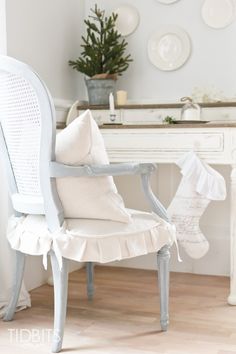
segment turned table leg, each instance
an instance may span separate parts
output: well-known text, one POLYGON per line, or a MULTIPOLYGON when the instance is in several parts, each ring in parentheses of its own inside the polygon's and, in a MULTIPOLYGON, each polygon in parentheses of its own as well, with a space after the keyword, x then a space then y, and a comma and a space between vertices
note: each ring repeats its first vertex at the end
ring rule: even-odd
POLYGON ((230 190, 230 224, 230 294, 228 298, 228 303, 231 305, 236 305, 236 165, 232 165, 231 177, 230 190))

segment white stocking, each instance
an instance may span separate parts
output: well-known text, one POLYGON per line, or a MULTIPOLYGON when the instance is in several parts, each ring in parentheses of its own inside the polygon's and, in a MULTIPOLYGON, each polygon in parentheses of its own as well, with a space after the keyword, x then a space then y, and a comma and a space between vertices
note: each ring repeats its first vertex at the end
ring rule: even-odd
POLYGON ((226 196, 226 188, 224 179, 220 174, 198 158, 194 152, 190 152, 177 162, 177 165, 181 168, 181 172, 183 176, 176 193, 168 209, 168 213, 173 223, 175 224, 177 233, 177 239, 184 248, 188 255, 193 258, 201 258, 206 254, 209 248, 209 243, 201 231, 199 226, 199 222, 201 217, 209 204, 211 200, 223 200, 226 196))

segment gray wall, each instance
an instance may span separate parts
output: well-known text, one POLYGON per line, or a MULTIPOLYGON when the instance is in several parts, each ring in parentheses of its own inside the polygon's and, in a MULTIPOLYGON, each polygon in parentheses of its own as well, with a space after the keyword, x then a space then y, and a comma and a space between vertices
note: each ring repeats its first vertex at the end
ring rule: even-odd
POLYGON ((6 15, 7 13, 7 45, 8 55, 15 57, 32 65, 44 80, 52 93, 53 97, 74 100, 79 96, 84 88, 82 77, 74 72, 68 65, 68 60, 76 57, 79 53, 84 14, 84 0, 39 0, 7 0, 6 15))

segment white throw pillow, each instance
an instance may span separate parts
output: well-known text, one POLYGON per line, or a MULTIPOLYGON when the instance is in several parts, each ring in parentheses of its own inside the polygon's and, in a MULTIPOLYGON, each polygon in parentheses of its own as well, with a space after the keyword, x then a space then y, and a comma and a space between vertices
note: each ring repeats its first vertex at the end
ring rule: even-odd
MULTIPOLYGON (((125 208, 122 198, 118 193, 112 177, 75 177, 57 178, 57 185, 58 193, 64 209, 64 214, 66 218, 82 218, 103 219, 124 222, 130 222, 130 215, 125 208)), ((105 148, 103 139, 98 127, 92 116, 91 112, 87 110, 57 135, 56 144, 56 160, 64 164, 75 166, 87 164, 109 164, 108 157, 105 148)))

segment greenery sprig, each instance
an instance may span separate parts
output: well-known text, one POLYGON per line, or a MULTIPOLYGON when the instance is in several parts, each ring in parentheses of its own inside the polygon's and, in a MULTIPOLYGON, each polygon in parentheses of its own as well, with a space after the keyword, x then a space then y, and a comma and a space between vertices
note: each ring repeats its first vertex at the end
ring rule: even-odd
POLYGON ((174 119, 174 118, 170 116, 166 116, 163 121, 164 123, 171 124, 177 124, 176 119, 174 119))
POLYGON ((95 8, 90 11, 94 14, 84 21, 87 27, 86 36, 82 36, 83 43, 81 46, 83 50, 80 57, 76 61, 70 60, 69 64, 74 69, 90 77, 97 78, 104 78, 112 76, 114 79, 118 75, 122 75, 123 72, 126 71, 132 59, 130 54, 125 54, 128 43, 123 39, 121 38, 121 34, 119 34, 115 27, 118 15, 113 13, 110 17, 105 16, 105 12, 100 10, 96 4, 95 8))

